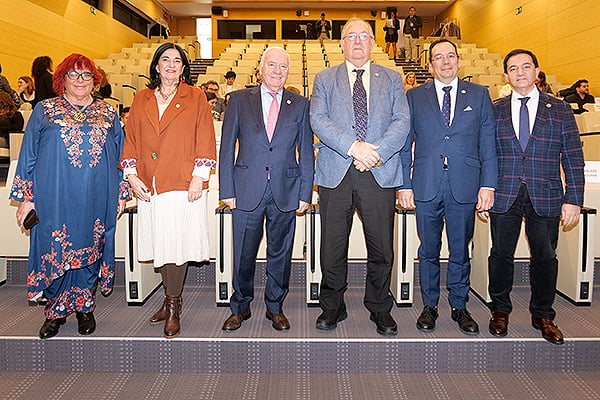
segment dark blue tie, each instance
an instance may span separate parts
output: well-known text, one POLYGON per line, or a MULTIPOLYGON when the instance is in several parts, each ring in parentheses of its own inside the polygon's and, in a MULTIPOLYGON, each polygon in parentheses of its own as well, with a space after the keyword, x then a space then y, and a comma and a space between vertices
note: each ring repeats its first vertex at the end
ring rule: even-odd
POLYGON ((526 104, 530 97, 524 97, 519 99, 521 102, 519 118, 519 141, 524 152, 526 148, 530 137, 529 114, 527 104, 526 104))
POLYGON ((363 85, 362 78, 364 71, 363 69, 354 69, 353 72, 356 72, 356 80, 353 89, 353 107, 355 119, 356 131, 356 136, 359 141, 365 141, 368 121, 367 100, 367 96, 366 91, 363 85))
POLYGON ((444 94, 442 108, 442 113, 445 123, 446 121, 447 126, 450 126, 450 119, 451 105, 450 92, 452 88, 452 86, 447 86, 443 87, 444 94))

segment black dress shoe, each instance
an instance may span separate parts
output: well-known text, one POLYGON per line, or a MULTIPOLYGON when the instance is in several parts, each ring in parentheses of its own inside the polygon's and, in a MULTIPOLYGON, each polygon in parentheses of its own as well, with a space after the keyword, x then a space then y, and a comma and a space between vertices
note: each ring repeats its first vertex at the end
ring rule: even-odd
POLYGON ((337 328, 337 323, 342 321, 347 318, 347 313, 345 308, 340 311, 336 311, 326 310, 322 312, 319 316, 316 321, 316 328, 320 330, 333 330, 337 328))
POLYGON ((373 311, 370 315, 370 320, 376 323, 378 333, 385 336, 393 336, 397 334, 397 325, 395 321, 389 312, 381 312, 373 313, 373 311))
POLYGON ((84 313, 76 312, 76 316, 78 321, 78 330, 79 334, 84 335, 89 335, 94 332, 96 328, 96 324, 93 312, 84 313))
POLYGON ((462 332, 468 335, 476 335, 479 333, 479 329, 478 325, 471 316, 469 312, 465 309, 452 309, 452 315, 451 313, 452 320, 456 321, 459 327, 462 332))
POLYGON ((40 339, 47 339, 55 336, 59 331, 60 326, 66 322, 66 317, 55 319, 46 319, 39 331, 39 335, 40 339))
POLYGON ((438 317, 438 313, 437 308, 435 308, 425 305, 424 309, 417 320, 416 325, 417 329, 423 332, 432 332, 435 328, 435 324, 438 317))

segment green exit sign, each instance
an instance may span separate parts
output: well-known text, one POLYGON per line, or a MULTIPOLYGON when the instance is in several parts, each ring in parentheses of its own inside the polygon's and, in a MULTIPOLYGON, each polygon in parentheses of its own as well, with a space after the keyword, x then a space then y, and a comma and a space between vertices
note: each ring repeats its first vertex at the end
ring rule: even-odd
POLYGON ((522 13, 522 6, 521 6, 517 8, 516 11, 516 15, 518 15, 522 13))

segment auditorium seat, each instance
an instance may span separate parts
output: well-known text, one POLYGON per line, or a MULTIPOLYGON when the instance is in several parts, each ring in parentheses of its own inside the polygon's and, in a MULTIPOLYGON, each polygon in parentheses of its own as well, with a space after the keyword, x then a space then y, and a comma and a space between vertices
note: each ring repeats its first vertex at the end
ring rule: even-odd
POLYGON ((579 133, 600 132, 600 112, 587 112, 582 114, 583 125, 586 132, 581 132, 579 133))
POLYGON ((583 107, 584 109, 590 112, 596 112, 595 108, 595 104, 593 103, 586 103, 588 104, 584 104, 583 107))

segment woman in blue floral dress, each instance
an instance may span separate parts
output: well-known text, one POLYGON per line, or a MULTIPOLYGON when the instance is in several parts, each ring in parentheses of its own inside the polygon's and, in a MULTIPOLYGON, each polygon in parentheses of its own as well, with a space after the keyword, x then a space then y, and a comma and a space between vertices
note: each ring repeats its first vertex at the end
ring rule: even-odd
POLYGON ((117 213, 123 212, 124 204, 119 195, 123 177, 117 167, 124 137, 117 114, 110 105, 91 96, 94 86, 99 83, 101 77, 92 61, 85 56, 74 54, 65 59, 58 67, 53 78, 53 89, 62 96, 41 101, 34 109, 26 129, 10 197, 20 203, 17 212, 18 223, 22 226, 27 214, 34 208, 40 222, 31 229, 27 287, 29 301, 35 300, 43 294, 48 300, 45 310, 46 319, 39 332, 40 338, 45 339, 55 336, 69 314, 76 312, 79 334, 86 335, 93 333, 97 324, 93 315, 97 282, 101 281, 101 292, 106 295, 112 290, 114 271, 114 238, 117 213))

